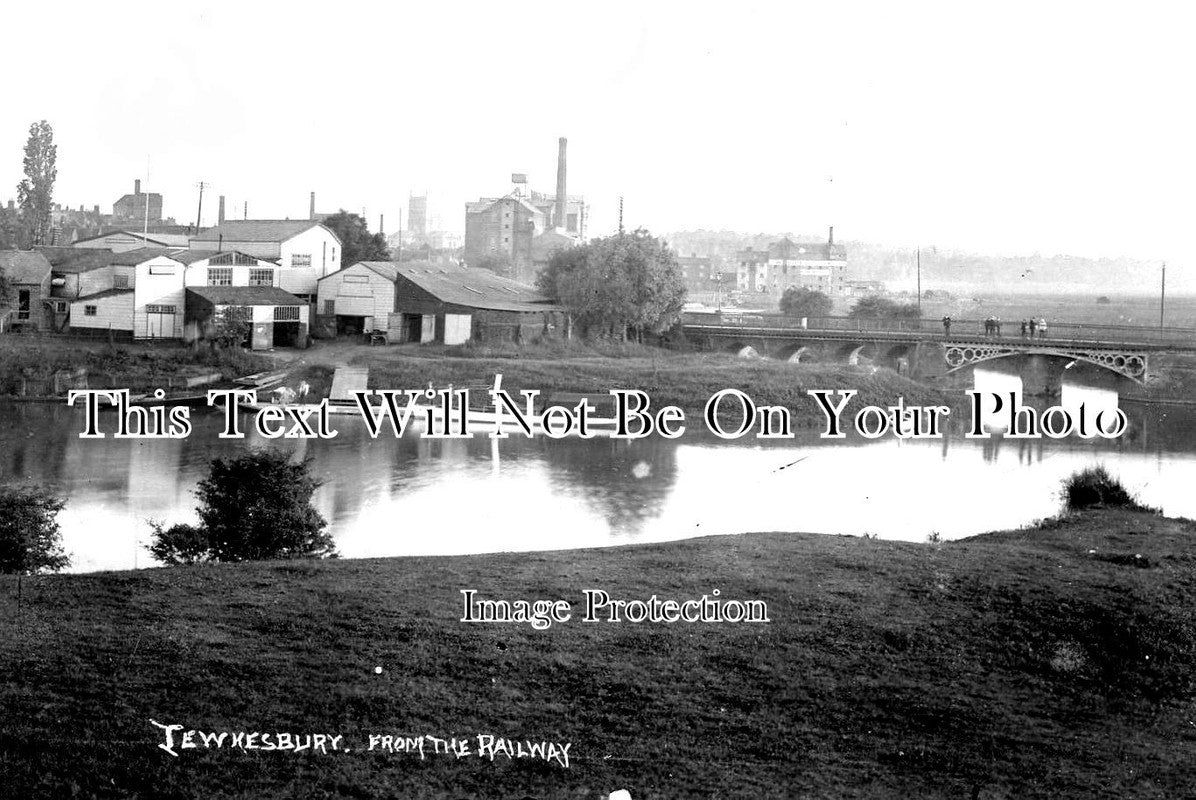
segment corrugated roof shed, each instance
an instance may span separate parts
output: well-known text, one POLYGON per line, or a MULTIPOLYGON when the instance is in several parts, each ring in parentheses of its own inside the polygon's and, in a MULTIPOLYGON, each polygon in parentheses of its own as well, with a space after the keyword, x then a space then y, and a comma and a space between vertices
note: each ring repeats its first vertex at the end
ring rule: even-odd
POLYGON ((51 264, 43 253, 36 251, 2 250, 0 254, 0 270, 11 284, 41 284, 51 270, 51 264))
POLYGON ((283 242, 313 227, 324 227, 319 222, 311 220, 232 220, 224 223, 191 237, 191 241, 216 242, 222 238, 227 241, 264 242, 283 242))
POLYGON ((192 293, 218 306, 232 305, 241 306, 264 305, 307 305, 306 302, 278 287, 252 286, 242 287, 226 286, 218 287, 206 286, 204 287, 188 287, 187 292, 192 293))
POLYGON ((558 308, 533 287, 504 278, 484 269, 444 267, 425 265, 395 264, 399 276, 415 284, 444 303, 486 309, 524 312, 557 310, 558 308))

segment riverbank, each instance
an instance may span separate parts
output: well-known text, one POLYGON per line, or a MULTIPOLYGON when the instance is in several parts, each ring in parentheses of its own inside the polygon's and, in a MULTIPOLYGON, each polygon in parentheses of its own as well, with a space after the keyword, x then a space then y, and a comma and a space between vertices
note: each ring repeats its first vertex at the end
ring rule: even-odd
POLYGON ((298 794, 327 797, 600 796, 623 787, 635 798, 722 797, 1180 797, 1196 780, 1193 678, 1196 673, 1196 581, 1191 547, 1193 522, 1107 509, 1079 514, 1033 528, 936 545, 814 535, 769 533, 587 551, 461 557, 226 565, 26 579, 18 616, 15 578, 0 578, 0 695, 7 714, 0 736, 0 771, 21 796, 255 797, 298 794), (766 602, 770 623, 583 623, 582 592, 591 587, 623 599, 722 597, 766 602), (207 731, 278 731, 339 733, 352 752, 335 754, 189 749, 173 758, 155 746, 165 740, 149 719, 207 731), (476 751, 478 734, 570 744, 568 768, 545 760, 414 755, 366 753, 370 733, 467 737, 476 751), (574 605, 574 618, 539 631, 526 624, 462 624, 461 588, 491 599, 565 599, 574 605))
POLYGON ((192 348, 179 344, 119 343, 115 344, 71 338, 0 336, 0 396, 54 396, 55 373, 85 370, 90 388, 125 388, 135 392, 146 392, 185 382, 187 378, 206 375, 217 375, 224 380, 269 368, 271 361, 257 354, 238 349, 215 350, 207 347, 192 348))
POLYGON ((679 352, 649 346, 629 345, 591 345, 563 342, 540 346, 477 348, 432 346, 348 347, 338 342, 320 343, 288 363, 291 384, 304 379, 314 386, 330 386, 332 370, 339 365, 365 366, 370 369, 369 388, 398 389, 456 386, 483 390, 492 386, 496 373, 503 376, 502 385, 507 391, 538 390, 545 396, 584 394, 594 398, 607 398, 611 388, 638 389, 648 394, 654 409, 675 404, 691 419, 700 419, 706 403, 712 395, 728 387, 741 390, 758 405, 781 405, 793 410, 796 425, 822 425, 825 418, 815 401, 805 393, 810 389, 857 390, 852 409, 868 405, 888 406, 903 398, 906 405, 960 405, 963 396, 922 385, 886 369, 826 364, 794 364, 773 360, 739 358, 731 354, 679 352))

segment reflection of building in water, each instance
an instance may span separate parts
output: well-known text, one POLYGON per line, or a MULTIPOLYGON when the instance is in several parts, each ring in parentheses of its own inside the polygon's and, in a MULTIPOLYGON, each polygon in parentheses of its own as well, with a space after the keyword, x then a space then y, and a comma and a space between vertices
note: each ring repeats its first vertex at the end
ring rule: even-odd
POLYGON ((646 439, 629 442, 604 438, 585 440, 574 438, 545 442, 540 449, 542 457, 552 468, 553 483, 566 483, 566 489, 581 489, 581 496, 605 518, 613 535, 622 536, 639 533, 645 521, 658 516, 677 478, 676 443, 653 435, 646 439))

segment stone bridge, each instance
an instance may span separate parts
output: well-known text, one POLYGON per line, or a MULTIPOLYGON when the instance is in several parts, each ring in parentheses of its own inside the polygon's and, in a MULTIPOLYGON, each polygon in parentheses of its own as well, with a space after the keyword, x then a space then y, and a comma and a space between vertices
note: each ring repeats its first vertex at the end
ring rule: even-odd
POLYGON ((1048 394, 1058 387, 1064 370, 1079 366, 1082 371, 1102 373, 1143 385, 1153 376, 1152 365, 1165 353, 1196 353, 1196 329, 1082 325, 1051 323, 1047 337, 995 336, 957 334, 960 329, 973 330, 982 326, 958 320, 948 335, 940 323, 927 320, 869 320, 840 317, 797 319, 777 315, 689 314, 682 319, 687 338, 705 343, 709 348, 790 361, 856 364, 863 362, 888 367, 916 379, 963 383, 971 378, 971 371, 980 363, 993 370, 1023 375, 1028 388, 1041 386, 1048 394))

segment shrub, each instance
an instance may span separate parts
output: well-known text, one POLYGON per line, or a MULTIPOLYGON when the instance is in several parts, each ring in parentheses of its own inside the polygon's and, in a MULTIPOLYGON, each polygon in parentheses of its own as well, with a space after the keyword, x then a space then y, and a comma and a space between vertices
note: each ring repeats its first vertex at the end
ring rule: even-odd
POLYGON ((336 557, 335 544, 326 529, 327 522, 309 503, 318 484, 310 474, 308 462, 292 463, 286 454, 257 451, 235 458, 212 460, 209 476, 197 486, 199 526, 175 525, 167 529, 154 522, 153 544, 148 548, 154 557, 168 564, 195 563, 205 561, 235 562, 239 561, 312 557, 336 557))
POLYGON ((65 505, 65 501, 47 490, 35 487, 9 486, 0 488, 0 574, 32 574, 42 571, 57 571, 69 566, 70 560, 61 549, 61 536, 56 517, 65 505))
POLYGON ((1137 509, 1141 507, 1118 480, 1112 477, 1103 466, 1090 467, 1069 476, 1063 483, 1063 494, 1067 510, 1078 510, 1096 507, 1117 507, 1137 509))

